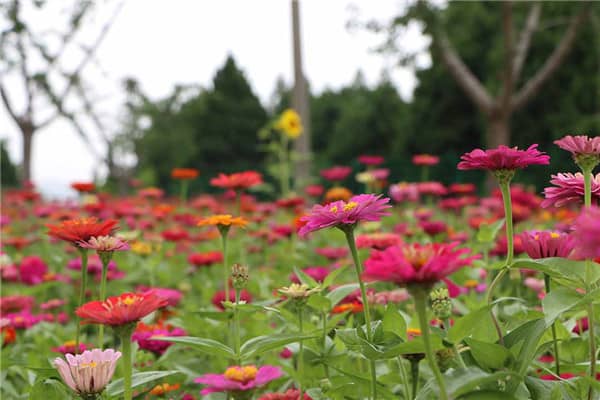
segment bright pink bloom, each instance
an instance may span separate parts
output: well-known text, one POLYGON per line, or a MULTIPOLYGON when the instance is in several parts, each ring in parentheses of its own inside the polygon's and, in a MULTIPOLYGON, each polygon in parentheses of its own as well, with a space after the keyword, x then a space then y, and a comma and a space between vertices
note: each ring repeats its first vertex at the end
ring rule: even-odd
POLYGON ((358 160, 361 164, 371 166, 376 166, 382 164, 384 161, 384 157, 376 155, 362 155, 358 157, 358 160))
POLYGON ((328 169, 321 170, 320 174, 324 178, 330 181, 337 181, 335 182, 341 181, 347 178, 352 171, 352 167, 342 166, 335 166, 328 169))
POLYGON ((419 189, 417 185, 418 184, 402 182, 400 183, 391 185, 389 188, 389 195, 395 202, 400 203, 405 201, 416 202, 419 200, 419 189))
POLYGON ((600 257, 600 208, 592 206, 583 210, 573 224, 573 235, 575 242, 575 254, 579 257, 593 259, 600 257))
POLYGON ((349 252, 346 247, 324 247, 322 248, 316 248, 315 251, 316 253, 325 257, 330 260, 337 260, 343 258, 347 256, 349 252))
POLYGON ((434 236, 438 234, 446 232, 448 227, 446 223, 442 221, 419 221, 418 226, 426 233, 431 236, 434 236))
POLYGON ((567 258, 573 250, 575 244, 572 236, 566 233, 550 231, 527 231, 520 234, 525 252, 533 259, 537 259, 553 257, 560 257, 567 258))
POLYGON ((437 165, 439 162, 439 157, 427 154, 417 154, 412 157, 412 162, 414 165, 421 166, 430 166, 437 165))
POLYGON ((28 310, 24 310, 17 313, 2 314, 2 320, 9 320, 7 325, 16 329, 26 329, 31 327, 37 324, 42 321, 42 317, 38 315, 34 315, 28 310))
POLYGON ((391 215, 385 210, 391 207, 388 203, 390 198, 381 198, 382 195, 363 194, 350 198, 348 202, 342 200, 330 203, 324 206, 320 205, 315 205, 312 209, 309 214, 300 219, 306 223, 299 231, 300 236, 304 236, 308 233, 326 228, 333 227, 353 226, 361 221, 378 221, 382 216, 391 215))
POLYGON ((7 296, 0 297, 0 313, 5 314, 11 312, 17 312, 29 310, 32 308, 35 303, 35 298, 31 296, 17 295, 11 295, 7 296))
POLYGON ((305 192, 308 196, 315 197, 320 197, 324 192, 324 187, 321 185, 309 185, 305 188, 305 192))
MULTIPOLYGON (((225 300, 225 290, 220 290, 215 293, 211 300, 211 303, 220 310, 222 311, 225 309, 222 304, 225 300)), ((252 295, 245 289, 240 290, 240 300, 244 301, 244 302, 248 303, 252 302, 252 295)), ((230 290, 229 295, 229 301, 234 303, 235 299, 235 292, 232 290, 230 290)))
POLYGON ((247 189, 254 186, 262 184, 263 182, 261 174, 255 171, 242 171, 244 172, 235 173, 228 175, 221 173, 216 178, 212 178, 210 182, 211 185, 225 189, 235 190, 235 191, 247 189))
POLYGON ((80 317, 84 323, 100 324, 114 326, 119 326, 138 321, 147 315, 168 304, 167 300, 158 296, 152 291, 143 294, 125 293, 118 296, 109 297, 106 301, 95 301, 89 302, 76 309, 76 315, 80 317))
POLYGON ((510 170, 521 169, 531 165, 548 165, 550 160, 549 156, 537 150, 537 144, 533 144, 526 150, 518 150, 517 147, 512 148, 502 145, 495 149, 486 150, 476 149, 461 156, 461 161, 458 165, 458 170, 486 169, 484 170, 510 170))
POLYGON ((281 377, 283 373, 279 367, 266 365, 259 368, 251 365, 249 366, 234 366, 227 368, 224 374, 206 374, 194 380, 194 382, 208 385, 199 393, 206 395, 215 392, 224 392, 231 393, 248 391, 265 385, 272 381, 281 377))
POLYGON ((300 391, 297 389, 289 389, 285 392, 281 393, 268 393, 261 396, 258 400, 312 400, 312 398, 308 394, 304 393, 301 399, 300 396, 300 391))
POLYGON ((574 136, 568 135, 558 140, 553 142, 562 149, 570 152, 574 155, 600 155, 600 136, 593 137, 591 138, 587 136, 582 135, 574 136))
MULTIPOLYGON (((329 275, 330 271, 327 267, 310 267, 302 270, 304 273, 312 278, 316 281, 321 283, 329 275)), ((300 280, 294 272, 290 276, 290 281, 294 283, 301 284, 300 280)))
POLYGON ((77 355, 66 354, 66 361, 61 358, 55 358, 54 364, 65 383, 79 395, 96 394, 102 392, 112 377, 116 367, 117 360, 121 357, 121 353, 112 349, 107 349, 103 351, 100 349, 94 349, 77 355))
MULTIPOLYGON (((561 207, 568 204, 576 204, 583 203, 584 193, 584 180, 583 173, 560 173, 553 175, 550 181, 554 186, 545 188, 544 191, 545 200, 542 201, 541 205, 543 208, 554 207, 561 207)), ((600 173, 595 176, 592 174, 591 185, 592 202, 597 203, 600 199, 600 173)))
POLYGON ((382 250, 395 245, 399 245, 402 243, 402 239, 400 235, 393 233, 372 233, 356 236, 356 242, 357 248, 370 248, 380 250, 382 250))
POLYGON ((87 348, 90 346, 83 343, 79 343, 79 349, 77 352, 75 346, 76 344, 74 340, 70 340, 72 341, 68 341, 57 347, 52 348, 52 352, 57 352, 65 355, 69 353, 75 354, 76 353, 82 353, 87 350, 87 348))
POLYGON ((399 246, 394 246, 382 251, 374 251, 365 263, 364 277, 369 280, 390 281, 400 285, 420 284, 431 285, 441 280, 461 268, 470 264, 479 256, 462 257, 471 251, 468 249, 456 249, 458 243, 446 244, 435 243, 423 245, 416 243, 399 246))
POLYGON ((448 191, 443 184, 439 182, 431 181, 429 182, 421 182, 416 184, 416 186, 420 195, 442 196, 446 195, 448 191))
POLYGON ((151 340, 152 337, 169 337, 186 336, 186 331, 181 328, 175 327, 161 323, 151 325, 147 325, 141 322, 140 321, 132 335, 131 340, 137 342, 140 348, 151 352, 157 355, 163 354, 172 344, 172 343, 160 340, 151 340))
POLYGON ((19 270, 20 278, 22 282, 28 285, 36 285, 41 283, 44 281, 44 277, 48 272, 48 267, 40 257, 36 256, 25 256, 22 260, 19 266, 19 270))
POLYGON ((152 287, 148 288, 138 288, 142 293, 146 294, 150 294, 151 292, 158 297, 165 299, 167 301, 167 305, 174 307, 178 305, 182 298, 182 292, 176 289, 156 287, 152 287))

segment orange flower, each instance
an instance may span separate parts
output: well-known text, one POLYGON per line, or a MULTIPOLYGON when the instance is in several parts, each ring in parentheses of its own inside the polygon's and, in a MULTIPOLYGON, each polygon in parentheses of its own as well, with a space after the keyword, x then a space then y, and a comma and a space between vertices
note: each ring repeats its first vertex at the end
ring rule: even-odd
POLYGON ((150 394, 155 395, 162 395, 168 392, 175 391, 179 389, 180 388, 180 384, 174 384, 172 385, 168 383, 165 383, 157 385, 150 391, 150 394))
POLYGON ((94 192, 96 188, 94 183, 90 182, 74 182, 71 184, 71 188, 72 188, 80 193, 87 193, 94 192))
POLYGON ((184 180, 189 180, 194 179, 199 176, 199 172, 197 169, 191 168, 174 168, 171 172, 171 176, 173 179, 184 180))
POLYGON ((49 228, 48 235, 75 244, 82 241, 87 241, 92 237, 112 235, 111 234, 116 230, 118 221, 110 219, 100 222, 94 217, 85 218, 73 219, 61 222, 59 225, 46 225, 49 228))
POLYGON ((325 203, 328 203, 341 200, 348 201, 352 196, 352 192, 346 188, 342 187, 333 187, 326 192, 325 197, 325 203))
POLYGON ((206 218, 200 219, 197 224, 199 226, 205 226, 209 225, 214 226, 238 226, 244 228, 248 224, 247 220, 241 217, 232 217, 232 215, 226 214, 220 214, 218 215, 213 215, 206 218))
POLYGON ((210 180, 211 185, 217 187, 234 190, 242 190, 247 189, 253 186, 259 185, 263 183, 261 174, 255 171, 245 171, 243 172, 235 173, 228 175, 221 173, 215 178, 210 180))

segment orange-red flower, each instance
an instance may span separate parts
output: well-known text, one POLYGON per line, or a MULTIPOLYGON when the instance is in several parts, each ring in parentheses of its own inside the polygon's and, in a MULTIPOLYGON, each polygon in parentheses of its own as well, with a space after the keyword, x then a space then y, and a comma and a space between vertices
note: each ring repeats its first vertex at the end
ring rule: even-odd
POLYGON ((325 203, 328 203, 340 200, 347 201, 351 198, 353 194, 349 189, 342 187, 334 187, 330 189, 325 193, 325 203))
POLYGON ((255 186, 263 183, 262 176, 261 174, 255 171, 243 171, 245 172, 235 173, 228 175, 222 173, 218 175, 218 177, 211 179, 210 183, 214 186, 226 189, 239 190, 247 189, 253 186, 255 186))
POLYGON ((181 385, 179 383, 173 384, 166 383, 162 383, 155 386, 149 393, 153 395, 162 395, 172 391, 175 391, 179 389, 181 385))
POLYGON ((92 182, 74 182, 71 184, 71 188, 72 188, 80 193, 88 193, 93 192, 97 189, 96 188, 95 184, 92 182))
POLYGON ((47 225, 49 230, 47 235, 75 244, 79 242, 85 242, 94 237, 111 235, 116 230, 118 221, 110 219, 100 222, 94 217, 87 218, 82 218, 63 221, 57 225, 47 225))
POLYGON ((171 176, 173 179, 184 180, 189 180, 197 178, 199 174, 199 170, 192 168, 174 168, 171 172, 171 176))
POLYGON ((89 302, 83 305, 76 310, 76 315, 83 319, 82 323, 100 324, 112 326, 119 326, 139 321, 142 318, 160 308, 168 305, 168 300, 163 297, 157 296, 152 290, 143 294, 127 293, 111 297, 104 301, 95 301, 89 302))
POLYGON ((197 224, 199 226, 208 226, 206 225, 215 226, 238 226, 244 228, 248 223, 248 221, 242 217, 234 217, 228 214, 221 214, 217 215, 213 215, 205 218, 200 219, 197 224))

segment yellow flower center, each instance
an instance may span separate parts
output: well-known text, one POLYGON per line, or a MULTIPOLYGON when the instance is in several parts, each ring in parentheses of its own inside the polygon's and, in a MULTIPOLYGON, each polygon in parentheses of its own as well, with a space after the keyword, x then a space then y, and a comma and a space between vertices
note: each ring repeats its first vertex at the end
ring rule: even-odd
POLYGON ((74 347, 76 343, 76 341, 74 340, 70 340, 63 343, 65 344, 62 344, 66 347, 74 347))
POLYGON ((467 288, 474 288, 478 285, 478 281, 473 279, 470 279, 465 281, 464 286, 467 288))
POLYGON ((88 363, 83 363, 79 364, 79 368, 95 368, 97 365, 98 364, 94 361, 92 361, 88 363))
POLYGON ((560 234, 556 232, 551 232, 550 235, 551 238, 555 239, 560 238, 560 234))
POLYGON ((136 303, 136 297, 132 296, 128 297, 127 297, 122 300, 122 303, 128 306, 132 305, 132 304, 136 303))
POLYGON ((331 212, 336 213, 338 212, 338 207, 336 206, 332 206, 330 209, 331 212))
POLYGON ((236 381, 245 383, 255 379, 257 374, 258 370, 255 366, 251 365, 249 366, 240 367, 238 366, 230 367, 225 371, 224 376, 228 379, 236 381))
POLYGON ((358 203, 356 202, 349 202, 344 206, 343 210, 347 212, 352 210, 358 206, 358 203))
POLYGON ((413 336, 420 336, 421 334, 421 330, 418 328, 408 328, 407 330, 407 334, 413 336))
POLYGON ((419 269, 424 266, 432 255, 432 250, 425 248, 417 249, 415 248, 409 247, 404 250, 404 255, 406 259, 410 262, 414 269, 419 269))

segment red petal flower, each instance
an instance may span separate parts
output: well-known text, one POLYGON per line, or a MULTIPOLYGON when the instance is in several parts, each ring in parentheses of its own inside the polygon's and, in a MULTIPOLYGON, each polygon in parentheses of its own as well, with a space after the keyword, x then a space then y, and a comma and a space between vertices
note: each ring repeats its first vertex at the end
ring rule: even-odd
POLYGON ((158 296, 152 291, 141 294, 129 293, 120 294, 120 296, 110 297, 105 302, 97 301, 89 302, 83 305, 76 310, 76 314, 83 319, 83 323, 101 324, 113 326, 118 326, 136 322, 147 315, 160 308, 166 306, 169 302, 164 298, 158 296))
POLYGON ((78 242, 86 242, 93 237, 112 235, 111 234, 116 230, 118 222, 117 220, 110 219, 100 222, 94 217, 85 218, 73 219, 61 222, 59 225, 47 225, 49 230, 48 235, 77 245, 78 242))

